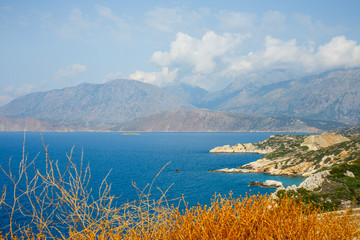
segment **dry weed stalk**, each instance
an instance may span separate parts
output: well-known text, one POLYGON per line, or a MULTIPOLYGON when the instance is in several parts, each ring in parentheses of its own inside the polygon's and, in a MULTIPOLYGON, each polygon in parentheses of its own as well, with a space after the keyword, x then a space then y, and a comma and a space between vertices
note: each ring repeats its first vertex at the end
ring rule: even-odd
POLYGON ((151 230, 138 228, 128 233, 128 239, 235 239, 326 239, 352 239, 360 234, 355 233, 355 227, 349 220, 349 216, 345 215, 339 216, 334 213, 320 217, 318 209, 311 208, 290 198, 284 198, 280 202, 276 202, 267 196, 257 195, 233 199, 230 193, 230 197, 223 197, 216 195, 212 203, 209 207, 200 205, 186 210, 182 213, 175 211, 164 217, 166 219, 152 226, 151 230))
POLYGON ((0 207, 9 212, 9 224, 5 229, 9 232, 5 234, 5 238, 13 238, 17 236, 24 236, 38 238, 49 238, 53 239, 62 238, 66 238, 69 231, 80 234, 84 231, 91 231, 95 234, 105 227, 116 225, 120 222, 123 222, 120 212, 121 208, 113 207, 115 197, 110 194, 111 184, 106 183, 106 177, 102 182, 99 189, 99 196, 95 199, 91 194, 91 190, 88 186, 91 175, 89 166, 84 166, 82 156, 78 167, 72 159, 73 147, 67 158, 67 167, 62 172, 58 162, 51 160, 47 148, 44 143, 45 156, 44 165, 44 171, 40 171, 35 165, 38 155, 33 160, 29 161, 28 157, 25 153, 25 135, 24 138, 23 156, 17 167, 14 167, 19 171, 15 174, 12 167, 12 159, 9 160, 9 169, 6 171, 0 164, 0 167, 12 184, 12 195, 5 200, 6 192, 4 188, 1 198, 0 207))
POLYGON ((0 210, 7 210, 9 214, 8 232, 3 237, 0 232, 0 240, 20 237, 26 239, 67 239, 192 239, 352 239, 360 236, 355 226, 349 219, 349 213, 339 215, 335 213, 327 214, 321 214, 320 210, 288 197, 284 197, 277 201, 266 195, 256 195, 233 198, 231 192, 228 197, 215 194, 210 206, 200 205, 189 208, 181 197, 176 208, 166 197, 167 190, 161 191, 162 195, 158 200, 152 199, 151 193, 155 179, 169 163, 165 165, 155 177, 152 183, 141 189, 134 182, 133 185, 138 192, 139 200, 124 204, 119 207, 114 207, 115 197, 110 194, 111 185, 106 183, 106 176, 100 185, 98 198, 94 199, 88 186, 91 175, 89 166, 84 167, 82 156, 78 167, 72 159, 73 147, 67 158, 67 167, 62 170, 58 163, 51 160, 44 144, 45 154, 45 171, 39 171, 35 165, 37 155, 33 160, 29 161, 24 148, 22 159, 17 167, 18 173, 13 173, 10 158, 8 172, 1 168, 10 180, 13 188, 3 189, 0 200, 0 210), (185 209, 180 211, 180 204, 185 204, 185 209), (20 221, 19 215, 25 217, 25 221, 20 221))

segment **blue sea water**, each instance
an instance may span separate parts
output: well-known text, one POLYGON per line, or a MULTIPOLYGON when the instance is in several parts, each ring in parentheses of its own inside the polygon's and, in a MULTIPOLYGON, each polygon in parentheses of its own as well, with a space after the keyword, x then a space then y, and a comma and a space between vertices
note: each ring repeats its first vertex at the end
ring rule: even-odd
MULTIPOLYGON (((275 190, 271 188, 267 189, 258 187, 249 187, 249 181, 279 180, 285 185, 299 184, 304 179, 297 177, 273 176, 262 174, 211 173, 207 170, 236 167, 259 159, 262 155, 252 154, 210 154, 209 150, 220 145, 253 142, 264 140, 275 133, 142 133, 138 135, 123 135, 119 133, 43 133, 44 144, 48 146, 48 151, 51 159, 57 161, 62 169, 68 164, 66 154, 69 154, 74 146, 73 161, 78 165, 83 154, 84 163, 89 164, 91 171, 91 178, 90 185, 95 195, 102 180, 110 171, 107 181, 112 184, 112 194, 119 196, 118 202, 122 203, 138 199, 138 193, 131 183, 136 182, 137 186, 141 189, 151 182, 164 165, 170 162, 155 180, 152 189, 152 197, 159 198, 162 194, 157 188, 164 190, 171 186, 166 195, 169 200, 183 195, 190 207, 199 204, 209 204, 214 193, 227 194, 232 191, 234 196, 244 195, 248 193, 268 193, 275 190)), ((14 133, 0 132, 0 164, 7 169, 10 156, 14 165, 22 158, 24 133, 14 133)), ((44 167, 43 163, 45 155, 40 133, 27 132, 25 136, 25 152, 30 160, 36 158, 37 166, 40 170, 44 167)), ((0 172, 0 187, 9 182, 4 173, 0 172)))

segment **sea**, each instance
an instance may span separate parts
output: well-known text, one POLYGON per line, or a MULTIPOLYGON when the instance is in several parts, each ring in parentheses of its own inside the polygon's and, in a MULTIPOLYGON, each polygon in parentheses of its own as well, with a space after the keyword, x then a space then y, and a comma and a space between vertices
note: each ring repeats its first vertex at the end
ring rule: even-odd
MULTIPOLYGON (((224 168, 234 168, 259 159, 263 155, 255 154, 210 154, 209 151, 216 146, 241 143, 258 142, 278 133, 245 132, 167 133, 139 133, 139 135, 129 135, 117 132, 107 133, 100 133, 78 132, 74 133, 0 132, 0 164, 8 172, 10 167, 16 176, 17 171, 24 152, 29 162, 35 159, 36 166, 40 172, 45 172, 45 153, 44 146, 46 146, 51 160, 58 163, 60 169, 65 169, 68 163, 67 156, 72 155, 72 160, 78 168, 82 160, 84 166, 89 166, 91 173, 88 189, 92 189, 95 199, 98 194, 98 190, 103 179, 107 176, 107 182, 111 184, 111 193, 117 197, 117 205, 139 199, 139 192, 134 186, 148 193, 151 184, 150 197, 156 200, 160 198, 166 190, 167 200, 183 198, 190 207, 198 204, 209 205, 215 194, 227 195, 232 192, 233 197, 244 196, 248 194, 262 194, 274 192, 275 188, 264 188, 248 185, 252 181, 279 180, 286 186, 300 184, 304 179, 300 177, 274 176, 264 174, 246 173, 213 173, 208 171, 224 168)), ((0 188, 7 184, 7 193, 11 194, 12 184, 1 170, 0 175, 0 188)), ((2 221, 6 220, 6 215, 1 208, 0 213, 2 221)), ((300 134, 298 133, 285 133, 289 134, 300 134)))

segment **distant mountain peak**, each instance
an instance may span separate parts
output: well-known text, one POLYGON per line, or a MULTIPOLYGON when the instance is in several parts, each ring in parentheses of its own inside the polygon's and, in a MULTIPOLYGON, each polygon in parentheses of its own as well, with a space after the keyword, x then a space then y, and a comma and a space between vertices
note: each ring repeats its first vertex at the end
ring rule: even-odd
POLYGON ((33 93, 16 99, 4 106, 0 108, 0 116, 15 118, 29 118, 43 120, 71 122, 69 121, 87 122, 120 123, 131 119, 166 110, 184 108, 193 108, 193 106, 180 98, 152 85, 133 80, 120 79, 101 84, 84 83, 77 86, 43 92, 33 93))
POLYGON ((314 119, 342 122, 348 124, 356 124, 360 123, 360 68, 351 68, 347 69, 337 69, 296 79, 287 80, 257 87, 253 87, 249 88, 232 85, 222 91, 211 95, 203 102, 199 105, 215 110, 230 111, 235 111, 259 114, 283 114, 297 116, 314 119))

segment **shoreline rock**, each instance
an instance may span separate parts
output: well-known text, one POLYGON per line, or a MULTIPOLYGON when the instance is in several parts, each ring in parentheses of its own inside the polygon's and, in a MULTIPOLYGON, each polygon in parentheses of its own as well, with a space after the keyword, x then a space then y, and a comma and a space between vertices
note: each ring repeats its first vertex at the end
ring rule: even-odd
POLYGON ((238 168, 222 168, 224 169, 210 170, 207 172, 218 173, 258 173, 255 171, 250 169, 238 168))
MULTIPOLYGON (((307 177, 325 167, 330 167, 343 159, 347 159, 347 156, 351 157, 351 152, 347 150, 351 147, 352 140, 344 136, 335 134, 323 134, 321 135, 274 135, 269 138, 257 143, 249 143, 233 145, 234 146, 226 145, 217 147, 210 150, 210 153, 246 153, 265 154, 260 159, 241 166, 237 169, 221 169, 211 172, 238 173, 266 173, 272 175, 281 175, 307 177), (343 145, 339 145, 340 151, 336 150, 334 155, 334 150, 326 152, 326 148, 340 143, 350 144, 348 148, 344 149, 343 145)), ((353 147, 353 153, 358 151, 353 147)))
POLYGON ((242 144, 240 143, 233 146, 228 145, 220 146, 214 148, 210 150, 210 153, 243 153, 262 154, 267 154, 273 151, 273 149, 269 147, 263 148, 259 148, 253 144, 252 143, 248 143, 242 144))
POLYGON ((265 182, 253 181, 248 184, 251 186, 257 186, 267 188, 283 188, 283 186, 282 182, 274 180, 266 180, 265 182))

